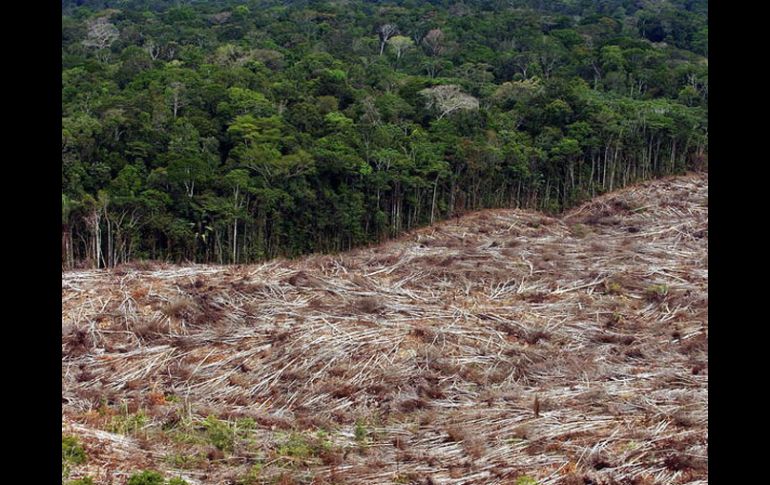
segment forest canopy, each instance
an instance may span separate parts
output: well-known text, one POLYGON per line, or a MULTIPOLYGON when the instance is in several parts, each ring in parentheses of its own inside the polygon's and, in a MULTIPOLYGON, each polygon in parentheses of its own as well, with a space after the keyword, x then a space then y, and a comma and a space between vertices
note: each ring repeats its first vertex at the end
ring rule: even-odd
POLYGON ((526 0, 406 1, 62 0, 62 266, 108 267, 138 259, 224 263, 242 263, 319 251, 338 251, 397 235, 406 230, 475 209, 491 207, 528 207, 555 212, 592 196, 643 179, 708 167, 708 9, 706 0, 526 0))

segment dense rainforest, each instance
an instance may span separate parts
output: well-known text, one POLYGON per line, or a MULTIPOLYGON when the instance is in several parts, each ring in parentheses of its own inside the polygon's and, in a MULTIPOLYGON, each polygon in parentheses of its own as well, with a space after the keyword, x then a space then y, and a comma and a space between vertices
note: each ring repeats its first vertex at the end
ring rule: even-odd
POLYGON ((138 259, 224 263, 241 263, 318 251, 337 251, 395 236, 403 231, 470 210, 489 207, 527 207, 556 212, 588 197, 643 179, 707 167, 708 39, 707 0, 555 0, 375 1, 353 0, 300 1, 62 0, 62 267, 108 267, 138 259))

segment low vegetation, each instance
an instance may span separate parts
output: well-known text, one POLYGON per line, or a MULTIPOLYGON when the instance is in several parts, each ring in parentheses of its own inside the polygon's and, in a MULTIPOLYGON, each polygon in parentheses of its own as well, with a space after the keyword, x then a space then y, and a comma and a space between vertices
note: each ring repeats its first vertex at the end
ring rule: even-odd
POLYGON ((155 471, 144 471, 132 475, 128 480, 127 485, 189 485, 186 481, 180 478, 173 478, 167 479, 163 477, 163 475, 155 471))
POLYGON ((86 453, 83 447, 75 436, 67 435, 62 435, 62 479, 66 479, 70 475, 71 467, 75 465, 81 465, 85 463, 87 459, 86 453))

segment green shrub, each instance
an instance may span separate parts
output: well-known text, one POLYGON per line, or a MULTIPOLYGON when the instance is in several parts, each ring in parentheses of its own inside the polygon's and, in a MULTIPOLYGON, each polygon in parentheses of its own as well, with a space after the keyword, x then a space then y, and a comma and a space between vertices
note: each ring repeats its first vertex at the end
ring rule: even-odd
POLYGON ((281 440, 281 444, 276 451, 279 456, 296 460, 301 461, 322 457, 336 452, 336 448, 330 439, 328 433, 323 430, 319 430, 313 435, 307 435, 296 432, 293 432, 281 440))
POLYGON ((355 441, 361 444, 365 444, 367 440, 369 433, 366 427, 362 421, 357 421, 355 426, 354 433, 355 441))
POLYGON ((300 459, 308 458, 314 454, 313 448, 306 438, 297 433, 292 433, 287 440, 279 447, 278 452, 279 455, 300 459))
POLYGON ((69 477, 72 465, 77 465, 85 463, 87 458, 85 451, 78 441, 76 437, 72 436, 62 436, 62 478, 63 480, 69 477))
POLYGON ((605 290, 607 294, 615 295, 619 295, 623 293, 623 288, 621 284, 615 281, 606 281, 605 284, 605 290))
POLYGON ((334 449, 334 445, 330 438, 329 433, 321 429, 317 431, 315 439, 315 448, 318 453, 325 451, 330 451, 334 449))
POLYGON ((537 480, 527 475, 523 476, 521 476, 516 479, 515 485, 538 485, 538 484, 537 480))
POLYGON ((128 480, 127 485, 189 485, 186 481, 181 478, 177 477, 166 480, 164 478, 160 473, 151 470, 147 470, 132 475, 128 480))
POLYGON ((245 418, 241 418, 236 421, 236 426, 239 430, 244 431, 248 431, 256 429, 257 425, 256 421, 253 418, 247 417, 245 418))
POLYGON ((203 424, 206 430, 209 442, 221 451, 232 451, 235 443, 235 431, 227 422, 220 420, 213 416, 208 416, 203 424))
POLYGON ((135 413, 129 413, 127 405, 123 405, 120 414, 113 417, 107 427, 107 430, 113 433, 127 435, 134 434, 141 430, 147 423, 148 419, 143 410, 140 410, 135 413))
POLYGON ((73 480, 68 482, 67 485, 94 485, 93 479, 89 477, 84 477, 79 479, 73 480))
POLYGON ((62 436, 62 460, 70 464, 83 464, 86 460, 86 454, 84 449, 75 436, 62 436))
POLYGON ((648 301, 663 301, 668 294, 668 286, 664 284, 658 285, 652 285, 648 287, 645 291, 645 295, 648 301))
POLYGON ((132 475, 129 479, 126 485, 165 485, 166 481, 161 474, 155 471, 145 471, 132 475))
POLYGON ((246 475, 243 476, 238 483, 241 485, 256 485, 263 482, 263 477, 261 477, 262 469, 262 463, 255 463, 251 468, 246 475))
POLYGON ((166 462, 173 467, 179 469, 194 469, 203 465, 206 461, 205 456, 199 453, 193 454, 175 453, 166 456, 166 462))
POLYGON ((609 318, 609 322, 614 325, 622 323, 624 320, 624 318, 622 314, 616 311, 614 312, 613 312, 609 318))

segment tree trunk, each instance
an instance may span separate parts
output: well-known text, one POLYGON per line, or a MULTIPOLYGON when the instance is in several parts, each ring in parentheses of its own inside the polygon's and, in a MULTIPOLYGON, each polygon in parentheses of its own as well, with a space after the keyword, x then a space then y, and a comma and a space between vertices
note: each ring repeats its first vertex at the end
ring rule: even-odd
POLYGON ((237 259, 237 218, 235 218, 233 225, 233 231, 232 258, 232 262, 237 264, 238 260, 237 259))
POLYGON ((437 175, 434 181, 434 185, 433 192, 431 207, 430 222, 431 226, 434 222, 434 218, 436 201, 437 191, 437 185, 439 176, 437 175))
POLYGON ((71 243, 71 236, 69 226, 70 225, 64 224, 62 226, 62 265, 63 269, 71 269, 71 261, 70 257, 71 243))

